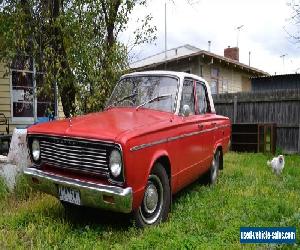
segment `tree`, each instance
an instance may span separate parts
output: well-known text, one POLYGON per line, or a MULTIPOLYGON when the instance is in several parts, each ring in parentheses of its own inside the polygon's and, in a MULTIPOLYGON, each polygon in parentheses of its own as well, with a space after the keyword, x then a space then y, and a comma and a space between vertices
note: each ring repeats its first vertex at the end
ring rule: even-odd
MULTIPOLYGON (((44 88, 49 89, 56 83, 58 87, 64 111, 66 117, 76 113, 83 113, 97 111, 103 108, 105 100, 110 93, 120 74, 128 68, 128 58, 127 47, 118 40, 119 34, 127 28, 130 14, 137 5, 146 5, 146 1, 140 0, 54 0, 11 0, 2 2, 0 9, 0 58, 9 63, 17 57, 28 57, 33 58, 38 70, 44 73, 44 88)), ((151 16, 147 15, 141 25, 142 29, 136 30, 134 45, 149 42, 156 38, 152 35, 156 28, 150 25, 151 16)))
POLYGON ((300 0, 292 0, 288 2, 288 6, 290 6, 292 11, 290 21, 291 21, 293 26, 293 30, 291 31, 287 31, 292 40, 297 43, 300 43, 300 0))

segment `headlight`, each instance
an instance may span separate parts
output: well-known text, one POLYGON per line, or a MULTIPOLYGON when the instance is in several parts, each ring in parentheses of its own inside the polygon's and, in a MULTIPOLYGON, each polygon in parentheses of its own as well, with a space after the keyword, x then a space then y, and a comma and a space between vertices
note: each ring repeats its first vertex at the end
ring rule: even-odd
POLYGON ((110 171, 113 177, 117 178, 121 173, 122 167, 122 158, 120 152, 117 150, 113 150, 110 155, 109 161, 109 165, 110 171))
POLYGON ((40 157, 40 144, 38 140, 36 139, 34 139, 32 143, 32 156, 34 161, 39 161, 40 157))

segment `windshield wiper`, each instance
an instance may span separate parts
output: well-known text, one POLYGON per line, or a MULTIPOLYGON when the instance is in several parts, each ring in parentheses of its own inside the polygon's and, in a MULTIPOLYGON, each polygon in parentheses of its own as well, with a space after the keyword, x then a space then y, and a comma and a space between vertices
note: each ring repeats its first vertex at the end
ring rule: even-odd
POLYGON ((163 95, 157 96, 143 103, 136 107, 136 111, 137 110, 141 107, 147 104, 151 103, 155 101, 158 101, 167 99, 167 98, 172 96, 172 94, 167 94, 169 95, 163 95))
POLYGON ((108 109, 113 106, 123 101, 131 98, 137 95, 135 92, 134 94, 128 95, 122 98, 115 101, 110 105, 105 109, 108 109))

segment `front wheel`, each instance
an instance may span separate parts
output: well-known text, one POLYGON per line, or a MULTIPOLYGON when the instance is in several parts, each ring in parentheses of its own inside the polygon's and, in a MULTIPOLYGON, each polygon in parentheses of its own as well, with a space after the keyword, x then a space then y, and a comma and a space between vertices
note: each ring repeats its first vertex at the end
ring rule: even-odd
POLYGON ((153 168, 148 178, 148 181, 145 190, 143 199, 141 204, 138 209, 134 213, 134 218, 137 227, 143 228, 150 225, 156 225, 163 221, 166 221, 170 207, 171 199, 171 194, 169 180, 168 176, 162 164, 156 163, 153 168))

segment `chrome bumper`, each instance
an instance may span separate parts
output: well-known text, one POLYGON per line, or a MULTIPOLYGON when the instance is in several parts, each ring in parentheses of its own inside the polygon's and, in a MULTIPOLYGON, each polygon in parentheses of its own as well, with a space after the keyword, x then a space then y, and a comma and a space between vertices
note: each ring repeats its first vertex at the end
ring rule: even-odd
POLYGON ((31 186, 39 190, 54 196, 58 198, 58 185, 73 188, 80 191, 80 195, 81 205, 91 207, 100 208, 102 209, 125 213, 130 213, 132 210, 132 188, 129 187, 125 188, 94 183, 66 177, 42 171, 38 169, 34 168, 27 168, 23 171, 28 180, 31 186), (106 196, 109 199, 105 199, 106 196))

